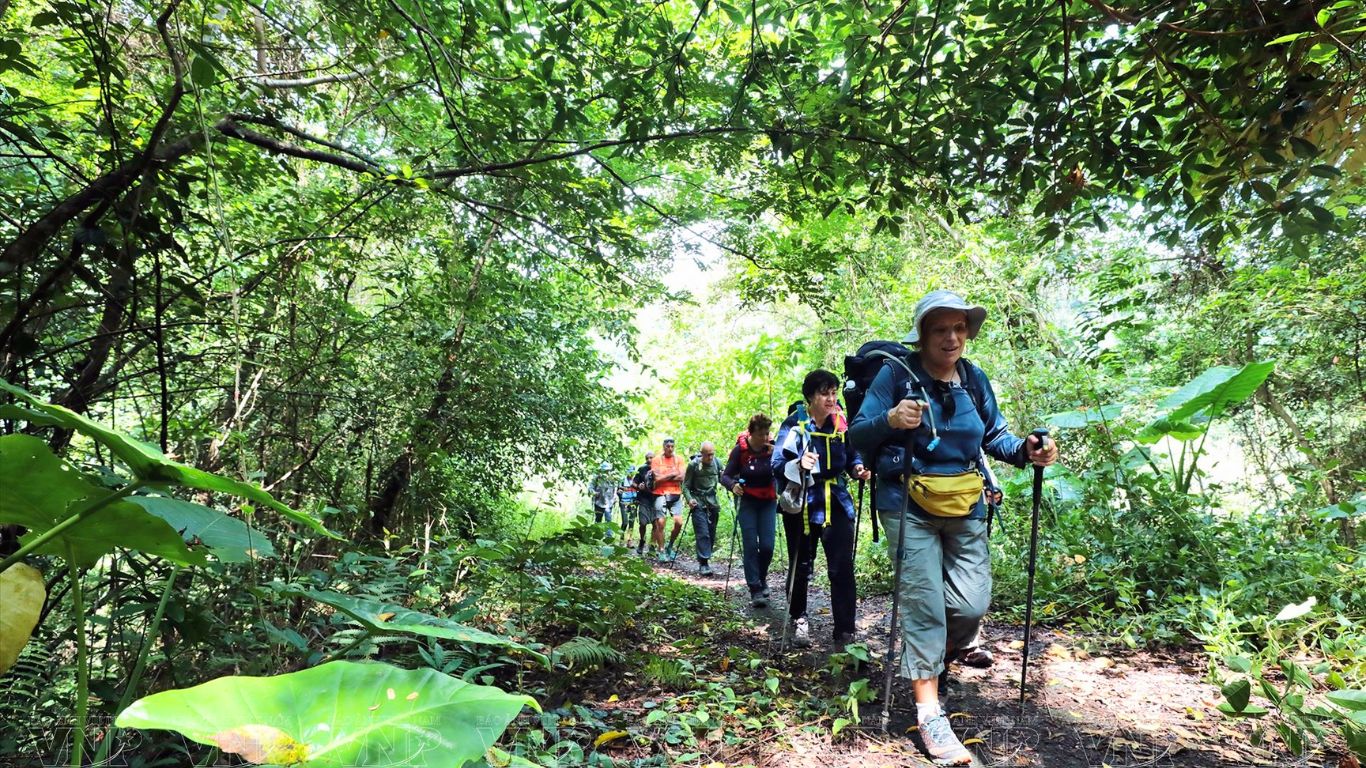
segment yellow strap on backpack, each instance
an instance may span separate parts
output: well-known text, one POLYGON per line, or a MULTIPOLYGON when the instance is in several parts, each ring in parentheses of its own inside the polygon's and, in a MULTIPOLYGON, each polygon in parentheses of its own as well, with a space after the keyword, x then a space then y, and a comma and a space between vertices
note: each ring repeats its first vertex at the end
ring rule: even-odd
POLYGON ((911 476, 908 486, 911 499, 922 509, 932 515, 942 517, 963 517, 970 514, 981 496, 984 487, 982 475, 973 469, 962 473, 952 474, 919 474, 911 476))

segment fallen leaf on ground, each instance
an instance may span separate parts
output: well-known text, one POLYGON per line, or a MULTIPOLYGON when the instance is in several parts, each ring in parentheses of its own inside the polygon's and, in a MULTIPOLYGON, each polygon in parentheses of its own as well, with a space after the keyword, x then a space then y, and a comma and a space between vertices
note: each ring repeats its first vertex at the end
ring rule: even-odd
POLYGON ((622 738, 628 735, 626 731, 608 731, 597 737, 594 742, 594 749, 599 748, 606 744, 622 738))
POLYGON ((1173 726, 1172 729, 1176 735, 1182 738, 1195 741, 1199 741, 1200 737, 1196 734, 1189 730, 1180 726, 1173 726))

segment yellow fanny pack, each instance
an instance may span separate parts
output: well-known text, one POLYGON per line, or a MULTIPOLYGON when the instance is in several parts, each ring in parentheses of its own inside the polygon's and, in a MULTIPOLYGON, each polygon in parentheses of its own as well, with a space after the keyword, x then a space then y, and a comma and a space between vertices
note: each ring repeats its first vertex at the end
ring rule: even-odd
POLYGON ((970 514, 981 497, 984 485, 982 475, 976 471, 972 470, 956 474, 923 474, 911 475, 908 486, 911 499, 922 509, 932 515, 942 517, 962 517, 970 514))

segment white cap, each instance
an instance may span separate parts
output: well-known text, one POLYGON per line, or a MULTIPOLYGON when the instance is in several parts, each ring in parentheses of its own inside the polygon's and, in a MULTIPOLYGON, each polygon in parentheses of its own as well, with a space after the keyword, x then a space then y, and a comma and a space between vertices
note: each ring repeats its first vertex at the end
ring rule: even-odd
POLYGON ((938 309, 949 309, 965 311, 967 317, 968 331, 968 338, 972 339, 977 336, 986 317, 986 311, 983 307, 969 304, 958 294, 948 290, 935 290, 923 297, 916 305, 913 328, 902 340, 906 343, 914 344, 919 342, 921 326, 926 316, 938 309))

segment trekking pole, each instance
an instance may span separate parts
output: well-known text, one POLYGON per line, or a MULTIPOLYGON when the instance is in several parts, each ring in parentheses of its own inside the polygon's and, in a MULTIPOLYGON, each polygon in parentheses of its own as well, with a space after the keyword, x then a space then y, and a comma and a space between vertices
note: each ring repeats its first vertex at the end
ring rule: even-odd
POLYGON ((851 555, 854 562, 856 562, 859 539, 859 533, 862 513, 864 494, 865 481, 859 479, 858 484, 858 494, 856 506, 856 512, 853 541, 853 549, 851 555))
MULTIPOLYGON (((1020 683, 1019 706, 1022 710, 1025 703, 1027 670, 1029 658, 1032 616, 1037 550, 1037 542, 1044 467, 1036 464, 1033 468, 1031 530, 1027 569, 1027 590, 1023 653, 1020 683)), ((1048 436, 1048 430, 1040 428, 1031 433, 1038 441, 1040 451, 1045 447, 1048 436)))
MULTIPOLYGON (((743 494, 733 494, 734 504, 734 511, 732 531, 732 535, 730 539, 730 544, 725 582, 723 588, 723 596, 728 596, 728 587, 732 572, 734 561, 734 553, 738 529, 738 516, 741 498, 743 494)), ((744 481, 741 479, 735 482, 743 489, 744 481)))
MULTIPOLYGON (((891 696, 892 680, 900 666, 896 656, 896 641, 898 634, 898 621, 901 581, 909 500, 910 475, 907 471, 904 476, 903 489, 903 503, 900 511, 892 596, 892 607, 887 650, 884 663, 885 673, 883 704, 880 727, 884 733, 888 732, 892 701, 891 696)), ((905 446, 906 468, 910 465, 911 443, 909 437, 905 446)))
MULTIPOLYGON (((796 586, 796 571, 800 566, 800 562, 807 549, 808 528, 807 517, 807 506, 808 496, 806 486, 807 469, 799 469, 799 481, 802 495, 799 509, 800 533, 796 542, 788 542, 789 564, 787 571, 787 590, 785 610, 788 615, 785 620, 779 648, 780 653, 785 652, 789 627, 794 623, 795 617, 791 616, 791 608, 796 586)), ((827 509, 827 519, 830 514, 827 509)))
MULTIPOLYGON (((687 505, 686 499, 682 499, 679 503, 687 507, 687 515, 682 528, 679 534, 675 540, 674 557, 670 561, 671 566, 676 561, 679 550, 685 545, 685 540, 687 535, 692 528, 692 519, 695 508, 687 505)), ((695 541, 693 551, 696 551, 695 541)))

